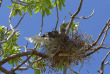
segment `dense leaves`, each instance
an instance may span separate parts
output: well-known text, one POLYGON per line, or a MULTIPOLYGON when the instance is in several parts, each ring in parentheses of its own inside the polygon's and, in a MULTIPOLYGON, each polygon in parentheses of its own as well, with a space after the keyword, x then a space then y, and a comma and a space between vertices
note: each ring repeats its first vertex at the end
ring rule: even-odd
MULTIPOLYGON (((20 35, 19 31, 18 33, 17 31, 12 37, 11 39, 10 39, 6 42, 2 44, 3 49, 4 53, 4 56, 3 54, 2 59, 4 59, 11 55, 16 54, 21 52, 20 48, 19 50, 19 45, 17 44, 17 40, 20 35)), ((9 37, 12 33, 11 31, 7 32, 7 27, 3 26, 0 26, 0 39, 2 40, 6 40, 8 36, 9 37)), ((18 60, 22 61, 22 59, 20 58, 16 58, 18 59, 14 59, 8 62, 10 63, 8 64, 12 64, 14 68, 14 62, 17 66, 18 64, 18 60)))
POLYGON ((27 10, 32 18, 32 13, 35 12, 33 13, 38 13, 40 11, 42 15, 43 13, 43 17, 44 17, 46 13, 47 17, 49 15, 52 13, 50 9, 54 9, 55 5, 56 7, 56 1, 58 5, 58 7, 61 11, 63 5, 63 7, 65 7, 65 3, 64 5, 65 0, 55 0, 57 1, 49 0, 22 0, 22 1, 14 2, 13 3, 12 6, 8 6, 7 7, 12 9, 12 7, 13 6, 14 6, 14 5, 16 2, 16 5, 15 6, 13 11, 13 15, 11 16, 16 16, 17 14, 22 15, 23 11, 24 11, 26 14, 27 10))

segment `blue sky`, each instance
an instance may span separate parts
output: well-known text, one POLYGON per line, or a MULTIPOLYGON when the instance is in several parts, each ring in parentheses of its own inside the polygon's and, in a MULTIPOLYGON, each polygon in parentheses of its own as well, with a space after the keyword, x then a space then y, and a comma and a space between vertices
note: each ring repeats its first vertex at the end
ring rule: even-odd
MULTIPOLYGON (((73 21, 77 22, 81 22, 80 23, 79 27, 83 33, 87 33, 89 35, 93 35, 93 39, 96 40, 99 34, 103 28, 107 21, 110 17, 110 0, 84 0, 83 3, 82 8, 80 12, 77 16, 79 17, 81 16, 85 16, 85 17, 91 14, 93 10, 94 9, 95 9, 95 13, 91 18, 84 20, 86 19, 76 19, 73 21)), ((25 37, 29 37, 34 36, 39 34, 41 25, 41 14, 39 13, 35 14, 34 13, 32 17, 27 13, 17 29, 19 29, 21 34, 21 35, 18 40, 18 44, 22 46, 25 45, 26 45, 27 41, 23 38, 25 37)), ((89 63, 85 64, 84 65, 81 71, 81 74, 85 74, 89 73, 86 71, 88 70, 90 74, 98 74, 98 72, 97 71, 100 66, 102 60, 109 50, 110 49, 101 49, 99 52, 101 53, 97 53, 97 52, 92 55, 91 54, 91 59, 89 63)), ((71 16, 70 16, 68 12, 69 10, 72 14, 73 13, 77 10, 79 3, 80 0, 68 0, 65 2, 66 8, 63 8, 62 11, 59 11, 59 24, 58 28, 63 21, 65 16, 66 16, 66 22, 68 22, 69 21, 71 16)), ((6 5, 11 5, 11 4, 10 0, 3 0, 2 5, 0 9, 0 25, 3 25, 9 27, 9 23, 8 21, 10 9, 6 7, 8 6, 6 5)), ((56 9, 52 10, 52 14, 47 17, 47 15, 44 19, 44 23, 43 30, 42 34, 47 33, 47 32, 52 31, 55 26, 57 20, 56 13, 56 9)), ((13 18, 12 19, 12 25, 14 26, 16 25, 20 18, 18 15, 13 18)), ((33 74, 34 72, 34 71, 30 69, 26 71, 21 72, 24 74, 33 74)), ((108 32, 108 35, 106 41, 105 39, 105 43, 109 44, 110 47, 110 32, 108 32)), ((110 66, 106 66, 105 69, 105 74, 110 74, 110 66)), ((79 66, 74 66, 73 69, 77 71, 78 67, 79 66)), ((30 48, 32 47, 33 49, 33 46, 30 42, 28 47, 30 48)), ((110 57, 108 57, 107 61, 110 61, 110 57)), ((56 74, 62 74, 62 72, 61 71, 56 74)), ((68 69, 68 74, 71 73, 68 69)), ((4 65, 5 68, 8 65, 4 65)), ((8 66, 10 67, 9 64, 8 66)), ((22 51, 24 51, 23 49, 22 51)), ((9 67, 8 69, 10 69, 9 67)), ((19 73, 18 71, 17 73, 19 73)))

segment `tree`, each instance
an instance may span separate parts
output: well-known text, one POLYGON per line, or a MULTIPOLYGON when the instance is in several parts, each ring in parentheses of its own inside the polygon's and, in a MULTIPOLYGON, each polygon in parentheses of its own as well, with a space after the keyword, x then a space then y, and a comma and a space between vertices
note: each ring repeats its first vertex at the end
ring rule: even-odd
MULTIPOLYGON (((110 27, 109 24, 110 20, 109 19, 99 35, 96 40, 93 40, 91 34, 90 36, 81 32, 78 26, 80 26, 78 22, 74 22, 75 19, 87 19, 91 17, 94 13, 94 9, 93 11, 90 15, 86 17, 82 16, 83 17, 77 17, 82 7, 83 0, 80 0, 80 2, 78 6, 78 8, 75 13, 73 13, 69 11, 70 19, 70 21, 66 22, 66 18, 67 17, 63 18, 63 23, 61 24, 67 23, 67 26, 64 27, 65 32, 63 33, 57 29, 59 22, 60 15, 59 12, 62 11, 62 8, 65 7, 65 0, 21 0, 11 0, 12 6, 6 6, 11 9, 9 17, 9 29, 5 26, 0 26, 0 49, 1 54, 0 55, 2 60, 0 62, 0 71, 4 73, 11 74, 16 73, 17 70, 24 71, 22 70, 27 70, 30 68, 32 68, 33 69, 35 74, 37 74, 43 72, 44 72, 49 69, 50 70, 55 71, 55 72, 60 70, 63 71, 64 74, 66 73, 67 68, 70 69, 71 72, 78 74, 83 66, 85 62, 85 61, 89 61, 91 55, 92 55, 96 52, 97 52, 101 49, 110 49, 110 47, 106 46, 104 42, 108 33, 109 27, 110 27), (17 43, 18 39, 21 35, 20 34, 21 31, 17 29, 19 25, 25 16, 28 11, 31 17, 34 16, 33 13, 37 13, 37 15, 40 11, 42 16, 41 23, 42 21, 41 26, 40 32, 38 36, 35 37, 38 38, 42 38, 47 37, 44 44, 41 44, 41 42, 37 43, 38 41, 36 40, 35 45, 34 43, 34 48, 28 48, 28 44, 29 45, 27 42, 26 46, 23 46, 17 43), (49 17, 49 14, 50 16, 52 12, 51 11, 53 10, 56 9, 56 13, 57 19, 55 26, 54 24, 54 29, 42 35, 41 36, 43 28, 43 27, 45 23, 43 22, 45 21, 44 17, 49 17), (21 16, 20 20, 18 22, 14 27, 12 24, 12 20, 10 19, 21 16), (78 64, 82 64, 79 70, 79 72, 72 70, 72 65, 80 65, 78 64), (13 68, 9 67, 11 68, 11 70, 7 70, 7 68, 3 67, 7 62, 12 65, 13 68), (24 51, 23 49, 22 51, 22 47, 26 50, 24 51), (26 65, 26 67, 22 67, 25 65, 26 65), (101 36, 105 35, 104 36, 104 37, 101 36)), ((102 61, 101 66, 98 70, 99 73, 102 74, 104 73, 104 69, 105 65, 109 64, 109 62, 105 62, 106 59, 110 53, 109 51, 108 53, 102 61)))

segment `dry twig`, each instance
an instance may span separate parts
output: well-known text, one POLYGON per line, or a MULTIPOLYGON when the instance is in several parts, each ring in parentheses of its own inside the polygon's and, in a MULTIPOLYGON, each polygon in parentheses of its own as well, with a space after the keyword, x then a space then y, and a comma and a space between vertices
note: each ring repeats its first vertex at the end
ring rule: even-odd
POLYGON ((75 19, 88 19, 89 18, 94 14, 95 10, 93 8, 93 11, 89 16, 85 17, 83 16, 79 17, 75 17, 75 19))
POLYGON ((70 71, 76 74, 80 74, 76 72, 77 71, 72 70, 70 64, 69 67, 70 71))
POLYGON ((74 19, 75 19, 76 15, 80 12, 82 6, 83 0, 80 0, 79 8, 78 9, 71 17, 71 19, 69 23, 69 27, 67 29, 66 34, 68 35, 70 29, 74 19))
POLYGON ((105 60, 106 60, 110 53, 110 51, 109 51, 102 61, 101 66, 98 70, 99 74, 103 74, 104 70, 104 67, 107 63, 104 64, 105 60))

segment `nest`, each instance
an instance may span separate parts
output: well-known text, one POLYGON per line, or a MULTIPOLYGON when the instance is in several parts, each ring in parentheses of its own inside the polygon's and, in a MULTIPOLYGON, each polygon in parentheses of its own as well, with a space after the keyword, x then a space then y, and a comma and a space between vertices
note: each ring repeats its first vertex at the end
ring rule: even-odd
POLYGON ((67 65, 65 64, 68 63, 70 64, 77 61, 80 61, 86 58, 87 57, 83 58, 84 55, 91 51, 92 50, 87 50, 90 45, 89 37, 84 37, 87 35, 80 34, 78 35, 77 33, 72 35, 71 37, 69 34, 69 36, 65 34, 60 33, 56 31, 53 31, 48 33, 44 35, 42 36, 44 36, 48 35, 49 37, 49 41, 47 42, 46 43, 43 47, 43 50, 44 48, 46 54, 50 56, 50 58, 46 59, 52 68, 55 68, 62 64, 63 66, 67 65))

